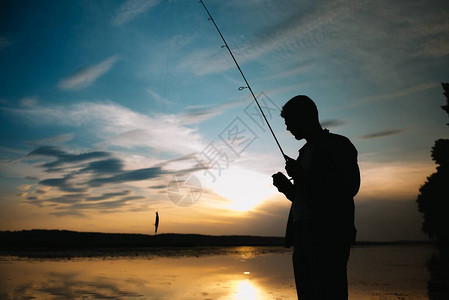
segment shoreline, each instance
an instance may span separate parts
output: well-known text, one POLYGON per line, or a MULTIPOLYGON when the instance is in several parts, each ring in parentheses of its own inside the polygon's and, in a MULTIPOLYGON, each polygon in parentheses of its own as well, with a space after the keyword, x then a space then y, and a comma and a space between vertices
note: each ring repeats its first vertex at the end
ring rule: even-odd
MULTIPOLYGON (((122 256, 196 256, 239 253, 239 248, 247 247, 245 251, 252 247, 255 254, 274 252, 291 251, 292 248, 284 248, 284 237, 273 237, 237 235, 221 236, 194 234, 161 234, 157 235, 81 232, 61 230, 26 230, 22 231, 0 231, 0 256, 11 256, 41 258, 54 258, 122 256)), ((358 241, 352 247, 405 246, 436 245, 431 241, 358 241)))

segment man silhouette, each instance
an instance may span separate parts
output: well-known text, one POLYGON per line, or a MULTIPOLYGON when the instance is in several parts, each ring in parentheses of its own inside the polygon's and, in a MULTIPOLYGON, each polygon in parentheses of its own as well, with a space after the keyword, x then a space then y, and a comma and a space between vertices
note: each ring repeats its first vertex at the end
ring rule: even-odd
POLYGON ((281 171, 273 175, 273 183, 292 203, 287 224, 286 241, 286 247, 294 246, 293 257, 293 265, 298 299, 305 300, 333 300, 348 299, 347 276, 347 264, 349 257, 350 245, 354 242, 356 233, 354 225, 354 202, 353 197, 357 194, 360 184, 360 176, 357 160, 357 151, 351 142, 346 137, 330 133, 327 129, 323 129, 319 122, 317 106, 308 96, 299 95, 291 99, 283 106, 281 114, 285 121, 286 128, 298 140, 305 139, 306 143, 299 151, 299 157, 295 160, 286 156, 286 172, 293 180, 293 184, 281 171))

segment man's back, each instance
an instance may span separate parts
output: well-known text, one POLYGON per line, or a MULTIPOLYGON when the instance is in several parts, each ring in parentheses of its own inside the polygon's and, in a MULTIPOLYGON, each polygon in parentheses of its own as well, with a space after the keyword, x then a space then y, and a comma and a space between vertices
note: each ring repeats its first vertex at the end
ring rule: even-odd
POLYGON ((351 142, 346 137, 331 133, 325 130, 323 134, 314 140, 306 144, 300 151, 299 161, 302 155, 309 154, 309 170, 305 170, 305 175, 302 182, 298 184, 298 188, 305 190, 308 207, 314 220, 316 238, 353 240, 355 238, 354 217, 354 202, 353 198, 359 189, 360 183, 360 178, 359 169, 357 163, 357 151, 351 142))

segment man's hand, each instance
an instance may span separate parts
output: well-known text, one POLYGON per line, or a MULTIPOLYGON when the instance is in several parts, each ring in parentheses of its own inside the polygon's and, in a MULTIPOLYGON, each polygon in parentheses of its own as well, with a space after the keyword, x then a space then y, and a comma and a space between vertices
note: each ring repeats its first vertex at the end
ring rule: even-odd
POLYGON ((301 171, 301 166, 298 161, 291 158, 285 155, 284 156, 286 160, 285 169, 290 177, 297 179, 300 177, 301 171))
POLYGON ((284 193, 289 199, 293 192, 293 185, 283 173, 279 172, 277 173, 272 175, 273 181, 273 185, 277 187, 278 191, 284 193))

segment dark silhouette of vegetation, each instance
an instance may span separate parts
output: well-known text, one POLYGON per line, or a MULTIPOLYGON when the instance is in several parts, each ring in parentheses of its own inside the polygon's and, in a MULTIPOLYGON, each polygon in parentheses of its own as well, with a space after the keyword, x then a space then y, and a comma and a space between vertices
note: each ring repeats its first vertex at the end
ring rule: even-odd
MULTIPOLYGON (((429 237, 437 242, 439 253, 433 254, 428 263, 428 268, 430 275, 430 279, 428 283, 428 295, 430 300, 449 299, 449 195, 449 139, 438 139, 432 149, 431 155, 432 159, 437 165, 437 171, 427 178, 427 182, 421 186, 419 195, 417 199, 419 211, 423 214, 423 222, 422 229, 429 237)), ((442 83, 443 88, 447 103, 441 108, 449 114, 449 83, 442 83)))
POLYGON ((447 253, 440 252, 437 254, 432 255, 428 262, 427 266, 429 271, 430 278, 427 285, 429 300, 445 300, 449 299, 449 261, 447 253))
MULTIPOLYGON (((435 240, 442 251, 447 252, 449 244, 449 159, 449 139, 438 139, 432 148, 432 152, 431 156, 437 165, 437 172, 432 174, 424 185, 422 185, 417 199, 419 211, 423 214, 423 231, 431 238, 435 240)), ((448 104, 442 107, 449 115, 449 83, 442 83, 447 102, 448 104)))

